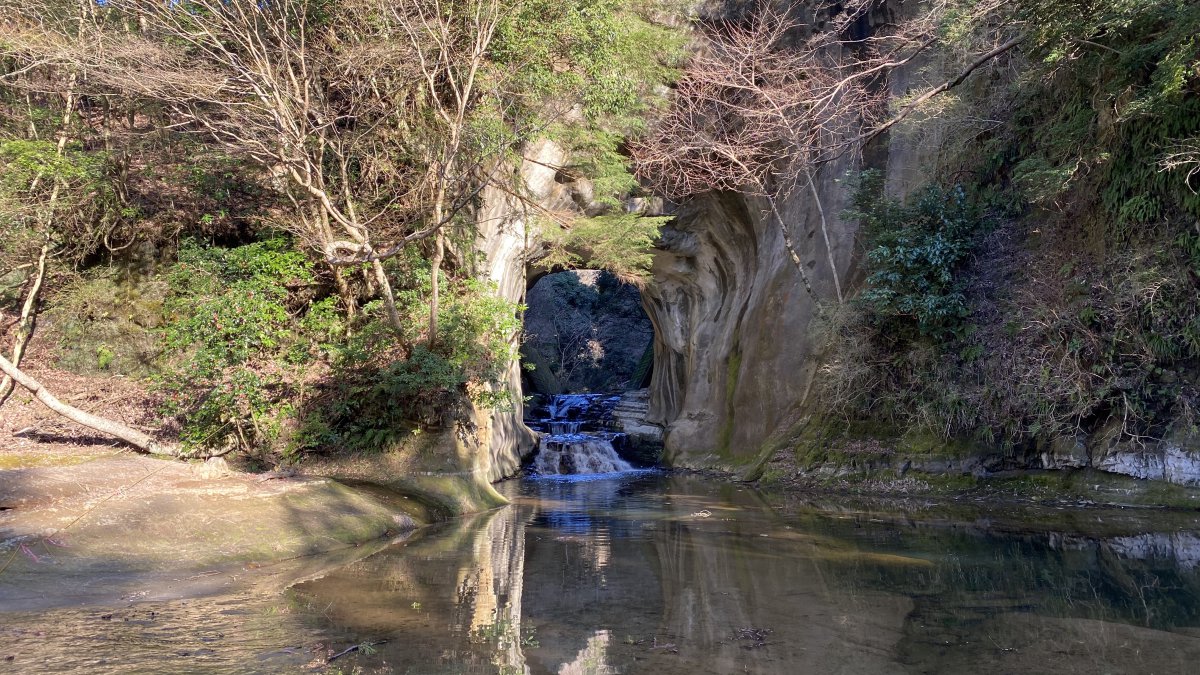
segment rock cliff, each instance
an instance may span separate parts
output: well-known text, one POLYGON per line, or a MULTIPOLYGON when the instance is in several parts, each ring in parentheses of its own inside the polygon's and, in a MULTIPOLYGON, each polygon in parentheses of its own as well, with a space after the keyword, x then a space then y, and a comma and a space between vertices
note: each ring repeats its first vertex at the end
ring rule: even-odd
MULTIPOLYGON (((849 421, 832 422, 813 395, 826 357, 816 336, 824 315, 838 304, 838 285, 852 298, 862 285, 862 239, 857 221, 841 218, 851 193, 843 181, 847 174, 871 167, 882 171, 887 194, 901 199, 929 182, 955 153, 966 153, 962 139, 952 138, 945 124, 916 125, 875 139, 858 158, 847 156, 821 167, 812 192, 805 185, 780 190, 779 213, 812 284, 806 288, 768 204, 762 199, 729 193, 711 193, 674 207, 675 220, 664 231, 643 301, 656 331, 649 420, 665 427, 665 459, 674 466, 727 469, 756 477, 771 458, 785 450, 809 464, 800 468, 833 476, 863 472, 862 460, 835 448, 882 442, 883 453, 867 463, 887 470, 984 475, 1010 470, 1089 469, 1188 486, 1200 485, 1200 446, 1186 424, 1175 424, 1158 438, 1121 434, 1120 425, 1093 423, 1090 433, 1063 438, 1032 432, 1022 441, 916 438, 883 425, 851 430, 849 421)), ((930 73, 944 73, 949 67, 932 51, 889 74, 886 92, 894 103, 930 87, 930 73)), ((1010 85, 1003 74, 976 75, 962 89, 968 100, 989 101, 1010 85)), ((1031 210, 1023 215, 1035 235, 1043 215, 1031 210)), ((1012 253, 988 249, 987 256, 1012 253)), ((1034 246, 1020 241, 1007 246, 1034 246)))
POLYGON ((676 466, 732 468, 756 459, 770 436, 791 423, 807 399, 820 359, 809 336, 820 302, 836 302, 834 273, 844 285, 853 275, 856 224, 835 217, 844 207, 845 192, 833 179, 854 165, 847 160, 826 168, 817 184, 821 203, 799 194, 783 202, 780 211, 813 283, 810 295, 764 202, 738 194, 705 195, 680 208, 673 224, 665 229, 653 269, 653 280, 642 296, 656 332, 650 420, 666 427, 666 457, 676 466), (820 228, 823 210, 830 236, 828 254, 820 228), (828 258, 835 260, 836 270, 830 268, 828 258))

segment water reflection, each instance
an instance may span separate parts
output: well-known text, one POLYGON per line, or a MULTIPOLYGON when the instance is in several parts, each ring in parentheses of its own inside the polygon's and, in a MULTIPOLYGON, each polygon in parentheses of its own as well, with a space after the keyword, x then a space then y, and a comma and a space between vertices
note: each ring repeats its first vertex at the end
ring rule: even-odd
POLYGON ((312 619, 326 630, 364 641, 387 640, 376 654, 354 656, 363 667, 391 667, 398 672, 533 673, 822 673, 1187 672, 1200 656, 1200 539, 1190 530, 1129 532, 1103 538, 1041 527, 1000 529, 951 518, 910 521, 898 514, 770 509, 751 491, 699 479, 644 473, 600 480, 528 480, 504 485, 513 506, 428 530, 405 543, 294 589, 299 604, 323 609, 312 619))

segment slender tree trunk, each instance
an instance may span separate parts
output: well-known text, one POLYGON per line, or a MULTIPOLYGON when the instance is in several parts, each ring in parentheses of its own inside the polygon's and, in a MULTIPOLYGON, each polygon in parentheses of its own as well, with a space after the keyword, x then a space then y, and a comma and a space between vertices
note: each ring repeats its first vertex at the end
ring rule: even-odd
POLYGON ((431 286, 429 328, 428 342, 431 347, 437 343, 438 328, 439 296, 439 275, 444 257, 445 244, 443 233, 439 230, 435 237, 434 252, 431 262, 431 286))
POLYGON ((810 279, 796 248, 787 225, 777 207, 773 196, 767 196, 772 214, 781 232, 785 246, 790 258, 800 275, 804 288, 811 297, 816 298, 810 279))
MULTIPOLYGON (((40 250, 34 282, 25 300, 14 341, 11 361, 15 367, 19 365, 36 321, 36 313, 39 296, 45 278, 47 259, 51 247, 50 236, 55 216, 55 208, 62 185, 56 178, 45 210, 41 218, 41 225, 45 239, 40 250)), ((77 73, 71 73, 65 97, 64 109, 56 145, 56 156, 62 157, 69 138, 70 127, 76 97, 74 88, 77 82, 77 73)), ((0 407, 4 404, 13 389, 13 378, 6 373, 0 384, 0 407)), ((36 191, 45 175, 39 172, 34 178, 30 186, 31 195, 36 191)))
MULTIPOLYGON (((398 335, 402 334, 403 330, 399 314, 395 304, 394 296, 391 285, 381 261, 377 259, 372 261, 372 269, 382 295, 391 326, 398 335)), ((344 196, 348 215, 355 227, 344 227, 348 234, 359 244, 368 244, 367 237, 362 233, 366 230, 357 226, 358 218, 356 209, 349 186, 349 178, 346 164, 344 160, 340 165, 344 196)))
POLYGON ((12 362, 0 355, 0 371, 33 394, 42 403, 55 412, 78 424, 93 430, 119 439, 140 450, 154 455, 177 456, 177 450, 169 445, 161 444, 150 436, 116 421, 96 416, 64 403, 59 400, 48 391, 35 379, 19 370, 12 362))
POLYGON ((820 218, 820 227, 826 249, 827 258, 834 284, 837 299, 839 304, 843 304, 844 298, 839 277, 839 273, 834 258, 828 231, 827 219, 820 195, 816 187, 813 172, 805 170, 805 175, 820 218))
POLYGON ((348 321, 353 321, 357 311, 357 301, 348 284, 345 279, 341 276, 339 267, 332 265, 327 265, 333 276, 338 293, 343 303, 348 321))
POLYGON ((402 324, 397 310, 391 285, 381 261, 373 260, 372 265, 375 276, 380 288, 390 323, 394 331, 398 334, 402 333, 402 324))
MULTIPOLYGON (((19 366, 28 342, 32 334, 36 313, 35 309, 38 301, 38 297, 45 277, 47 259, 50 248, 50 242, 46 241, 41 248, 33 282, 24 302, 14 341, 11 361, 15 366, 19 366)), ((13 378, 6 373, 0 384, 0 407, 4 404, 13 390, 13 378)))

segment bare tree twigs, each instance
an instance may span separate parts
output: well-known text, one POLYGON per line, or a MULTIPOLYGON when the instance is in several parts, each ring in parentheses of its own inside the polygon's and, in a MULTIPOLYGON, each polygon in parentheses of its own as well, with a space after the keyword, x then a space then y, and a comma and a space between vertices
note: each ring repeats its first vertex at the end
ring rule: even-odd
POLYGON ((1197 192, 1197 188, 1192 185, 1192 179, 1200 174, 1200 137, 1179 141, 1168 149, 1158 164, 1158 170, 1163 171, 1184 171, 1184 182, 1193 193, 1197 192))
POLYGON ((851 145, 864 145, 907 117, 920 107, 924 103, 938 95, 961 84, 978 68, 1015 47, 1024 41, 1025 35, 1018 35, 977 58, 954 77, 929 90, 906 105, 888 120, 851 140, 851 145))
MULTIPOLYGON (((638 140, 633 149, 637 174, 667 197, 678 200, 713 190, 726 190, 767 199, 771 217, 778 220, 790 256, 811 295, 812 287, 777 204, 803 183, 813 200, 837 299, 844 300, 828 218, 814 179, 823 166, 861 148, 912 113, 928 100, 962 83, 973 71, 1023 42, 1020 34, 974 59, 956 76, 927 91, 890 116, 886 115, 886 88, 879 85, 888 76, 940 42, 938 9, 888 25, 874 35, 850 40, 851 29, 873 7, 870 2, 857 1, 814 8, 814 25, 804 24, 763 1, 745 20, 702 24, 705 41, 677 86, 674 103, 645 138, 638 140)), ((989 0, 978 5, 971 25, 985 23, 1007 0, 989 0)))
MULTIPOLYGON (((913 57, 894 50, 871 61, 855 58, 837 42, 836 31, 818 31, 799 23, 765 3, 744 24, 708 26, 708 48, 695 56, 679 84, 674 104, 649 135, 633 148, 638 175, 672 198, 679 199, 711 190, 729 190, 766 198, 773 218, 778 221, 788 252, 810 294, 812 286, 777 202, 794 185, 803 180, 864 123, 877 117, 882 98, 870 85, 874 72, 913 57), (788 46, 789 35, 799 32, 808 36, 797 46, 788 46)), ((820 226, 826 246, 832 244, 822 206, 820 226)), ((831 250, 827 256, 835 280, 839 276, 831 250)), ((837 297, 842 300, 840 281, 835 282, 837 297)), ((851 9, 850 18, 865 10, 858 7, 851 9)))

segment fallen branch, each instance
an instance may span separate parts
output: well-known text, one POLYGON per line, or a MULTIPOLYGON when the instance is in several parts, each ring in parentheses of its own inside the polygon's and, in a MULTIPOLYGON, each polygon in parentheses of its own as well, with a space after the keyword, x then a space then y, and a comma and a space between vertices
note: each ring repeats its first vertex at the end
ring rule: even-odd
POLYGON ((362 643, 354 645, 328 658, 327 663, 335 660, 353 652, 358 651, 364 647, 371 647, 388 642, 385 640, 381 640, 381 641, 362 643))
POLYGON ((78 424, 98 432, 117 438, 134 447, 149 454, 175 457, 179 454, 177 448, 169 444, 162 444, 150 436, 116 421, 96 416, 62 402, 42 386, 40 382, 18 369, 12 362, 0 355, 0 371, 33 394, 42 403, 55 412, 78 424))

